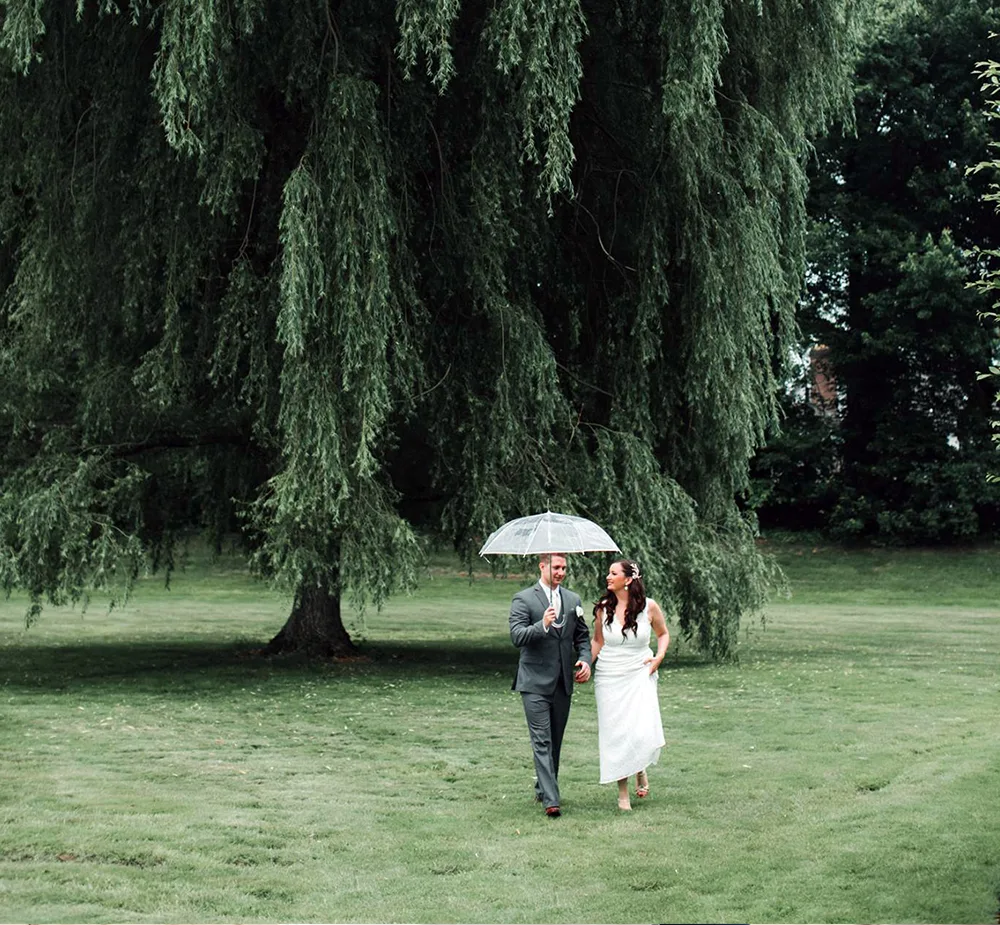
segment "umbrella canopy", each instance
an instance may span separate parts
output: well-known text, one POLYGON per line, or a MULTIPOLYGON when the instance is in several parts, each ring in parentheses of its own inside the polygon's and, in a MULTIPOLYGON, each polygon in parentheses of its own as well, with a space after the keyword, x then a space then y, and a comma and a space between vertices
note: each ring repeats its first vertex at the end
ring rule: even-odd
POLYGON ((480 556, 495 555, 543 555, 547 553, 575 553, 595 551, 605 551, 620 552, 619 547, 600 526, 584 518, 547 511, 543 513, 520 518, 507 522, 491 534, 479 552, 480 556))

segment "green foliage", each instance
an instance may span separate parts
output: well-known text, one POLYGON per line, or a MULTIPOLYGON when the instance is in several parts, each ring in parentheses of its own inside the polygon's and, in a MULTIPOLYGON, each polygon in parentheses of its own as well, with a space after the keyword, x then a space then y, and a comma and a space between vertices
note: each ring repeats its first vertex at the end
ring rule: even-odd
POLYGON ((780 577, 772 562, 759 556, 754 546, 754 525, 735 512, 709 525, 699 522, 696 505, 675 481, 659 476, 656 460, 634 435, 606 432, 597 435, 598 485, 594 503, 597 509, 628 513, 613 523, 615 540, 656 584, 658 601, 674 616, 684 634, 695 638, 699 648, 717 658, 725 658, 736 650, 739 623, 719 617, 743 608, 752 613, 761 610, 769 594, 780 585, 780 577))
MULTIPOLYGON (((991 363, 997 347, 995 331, 979 324, 984 298, 966 286, 976 274, 975 245, 990 247, 997 239, 995 218, 980 200, 984 184, 964 169, 985 144, 987 121, 972 72, 1000 19, 994 6, 980 0, 926 0, 883 19, 859 67, 854 132, 819 142, 809 206, 813 222, 809 294, 800 317, 806 343, 825 345, 838 396, 838 423, 835 468, 828 467, 820 484, 802 485, 804 503, 819 492, 828 499, 807 526, 825 528, 840 538, 896 543, 956 542, 992 532, 1000 518, 1000 495, 983 479, 990 464, 990 396, 976 376, 991 363)), ((807 406, 788 423, 807 428, 783 447, 799 442, 809 451, 807 406)), ((795 496, 794 481, 779 487, 778 496, 795 496)), ((796 465, 785 476, 798 478, 796 465)))
POLYGON ((773 435, 755 457, 751 469, 751 481, 746 502, 748 508, 757 514, 762 532, 770 537, 774 530, 806 531, 818 529, 827 523, 838 498, 835 488, 841 449, 840 433, 836 421, 828 414, 820 413, 810 402, 799 398, 808 386, 802 382, 800 392, 789 393, 784 398, 780 432, 773 435))
POLYGON ((405 66, 405 77, 410 79, 417 64, 418 53, 423 52, 427 60, 427 76, 431 78, 433 84, 442 94, 456 72, 451 44, 451 32, 460 8, 460 0, 400 0, 396 7, 396 14, 401 38, 397 48, 397 54, 405 66))
MULTIPOLYGON (((809 139, 846 106, 853 45, 867 0, 717 0, 599 3, 588 0, 507 0, 489 7, 455 0, 350 0, 346 3, 189 0, 166 5, 79 1, 72 10, 53 3, 3 2, 0 32, 0 424, 17 438, 0 457, 5 492, 29 492, 19 473, 47 471, 47 435, 58 426, 69 455, 102 461, 112 480, 134 471, 135 509, 117 528, 169 557, 169 536, 185 523, 205 526, 216 536, 240 524, 259 572, 284 587, 329 586, 350 592, 357 608, 412 584, 420 551, 411 522, 432 523, 469 556, 500 521, 547 507, 590 514, 645 558, 686 630, 718 658, 732 654, 741 615, 760 604, 770 579, 732 498, 747 485, 747 463, 775 416, 774 394, 804 265, 804 165, 809 139)), ((81 590, 97 574, 67 536, 56 543, 81 566, 70 571, 81 590)), ((51 577, 17 574, 41 593, 56 593, 51 577)))
POLYGON ((3 20, 0 29, 0 47, 9 54, 12 67, 26 74, 32 62, 40 59, 34 45, 45 34, 45 25, 42 15, 45 0, 16 0, 3 3, 3 20))
POLYGON ((976 384, 975 365, 991 355, 990 342, 975 325, 981 302, 965 289, 970 273, 967 256, 957 250, 947 231, 939 242, 928 241, 902 262, 900 279, 894 291, 872 294, 873 324, 861 348, 867 361, 887 366, 887 356, 892 356, 892 386, 883 393, 868 454, 859 465, 860 473, 845 472, 839 503, 832 516, 833 528, 846 536, 863 535, 874 526, 878 537, 909 542, 964 540, 989 530, 996 521, 997 493, 982 483, 988 462, 988 405, 976 384))
POLYGON ((496 54, 499 71, 513 82, 513 112, 520 124, 523 158, 541 167, 539 184, 548 194, 571 190, 570 172, 574 157, 573 145, 569 133, 571 113, 580 96, 582 72, 579 47, 586 33, 586 20, 579 0, 550 0, 542 4, 534 0, 506 0, 494 9, 484 29, 484 37, 496 54), (544 158, 539 153, 536 135, 543 139, 544 158))
POLYGON ((144 550, 136 534, 139 521, 139 503, 146 474, 133 466, 116 464, 96 454, 80 459, 67 449, 61 431, 52 431, 45 437, 45 452, 6 479, 0 499, 0 585, 8 595, 15 589, 28 590, 30 602, 27 613, 29 624, 39 615, 44 597, 54 604, 87 602, 89 589, 110 590, 112 604, 126 600, 144 563, 144 550))
MULTIPOLYGON (((1000 247, 976 247, 981 260, 979 267, 979 278, 971 281, 968 285, 993 299, 992 308, 996 309, 999 303, 994 295, 1000 288, 1000 247)), ((981 80, 980 91, 984 96, 985 115, 992 120, 1000 119, 1000 63, 990 60, 978 62, 976 74, 981 80)), ((984 171, 995 177, 1000 170, 1000 157, 977 162, 969 167, 967 173, 974 174, 984 171)), ((993 203, 995 209, 1000 210, 1000 184, 991 181, 987 191, 982 194, 983 201, 993 203)), ((981 317, 994 330, 1000 320, 1000 315, 995 311, 981 311, 981 317)), ((1000 377, 1000 368, 991 363, 985 372, 981 371, 976 378, 983 380, 1000 377)), ((996 444, 1000 443, 999 423, 994 419, 992 441, 996 444)), ((987 477, 990 482, 1000 482, 1000 477, 991 471, 987 477)), ((987 147, 994 149, 1000 147, 1000 142, 990 141, 987 147)), ((995 401, 1000 403, 1000 390, 995 394, 995 401)))

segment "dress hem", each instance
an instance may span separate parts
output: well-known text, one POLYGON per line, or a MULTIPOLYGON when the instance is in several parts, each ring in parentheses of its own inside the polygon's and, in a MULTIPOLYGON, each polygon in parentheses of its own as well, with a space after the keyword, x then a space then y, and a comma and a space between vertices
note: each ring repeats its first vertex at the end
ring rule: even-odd
POLYGON ((612 777, 607 779, 601 778, 599 782, 602 785, 616 782, 620 780, 634 775, 645 770, 649 767, 658 764, 661 751, 665 744, 657 748, 655 753, 646 764, 627 773, 612 777))

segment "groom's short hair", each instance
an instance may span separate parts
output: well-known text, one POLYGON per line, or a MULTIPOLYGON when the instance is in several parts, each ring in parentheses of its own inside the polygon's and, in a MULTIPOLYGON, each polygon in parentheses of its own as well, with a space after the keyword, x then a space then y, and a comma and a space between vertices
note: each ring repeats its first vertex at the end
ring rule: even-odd
POLYGON ((550 561, 554 557, 560 557, 566 560, 568 554, 560 552, 553 552, 551 553, 545 553, 539 554, 538 561, 539 565, 550 561))

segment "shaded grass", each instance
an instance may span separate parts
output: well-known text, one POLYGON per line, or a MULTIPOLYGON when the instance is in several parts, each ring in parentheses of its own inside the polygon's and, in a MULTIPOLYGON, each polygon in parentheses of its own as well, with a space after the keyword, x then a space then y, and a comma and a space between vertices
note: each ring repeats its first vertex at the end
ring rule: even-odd
POLYGON ((419 593, 364 618, 363 659, 332 663, 260 658, 256 651, 282 624, 289 602, 250 583, 234 560, 203 564, 175 578, 171 592, 149 581, 126 611, 46 612, 37 626, 24 633, 19 601, 0 609, 0 752, 0 916, 6 921, 429 921, 572 922, 681 921, 991 921, 996 914, 1000 869, 1000 773, 996 655, 1000 638, 992 550, 942 557, 897 552, 882 558, 781 547, 793 593, 744 634, 740 665, 712 666, 678 642, 661 673, 661 702, 669 746, 651 776, 653 791, 628 817, 615 813, 613 788, 597 785, 596 718, 591 688, 578 691, 563 757, 564 817, 550 822, 532 804, 530 757, 519 700, 508 690, 516 656, 506 635, 506 609, 521 579, 468 581, 440 560, 419 593), (935 588, 896 599, 933 573, 935 588))

